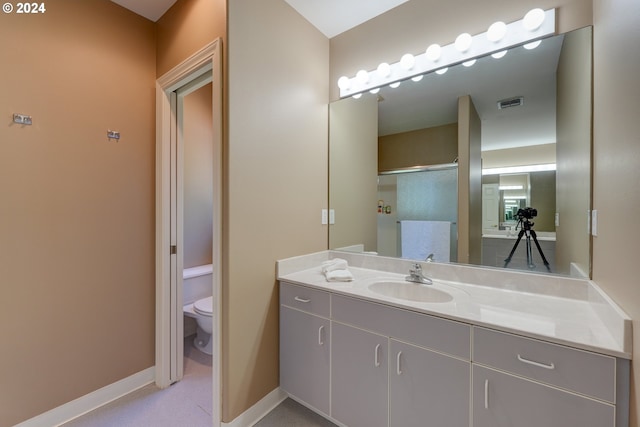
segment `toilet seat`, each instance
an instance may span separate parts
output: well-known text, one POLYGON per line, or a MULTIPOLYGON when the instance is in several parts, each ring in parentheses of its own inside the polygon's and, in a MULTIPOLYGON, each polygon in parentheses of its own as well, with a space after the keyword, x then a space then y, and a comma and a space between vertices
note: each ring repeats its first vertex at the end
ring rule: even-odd
POLYGON ((205 316, 212 317, 213 307, 213 297, 208 297, 196 301, 193 305, 194 311, 199 314, 205 316))

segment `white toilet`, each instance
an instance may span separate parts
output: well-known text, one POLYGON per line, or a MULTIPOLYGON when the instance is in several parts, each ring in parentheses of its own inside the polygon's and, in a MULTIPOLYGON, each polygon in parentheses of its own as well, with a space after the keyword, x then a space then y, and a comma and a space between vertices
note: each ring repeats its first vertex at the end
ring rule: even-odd
POLYGON ((183 311, 186 316, 194 318, 197 323, 197 331, 193 343, 196 348, 207 354, 212 355, 212 350, 213 342, 212 338, 213 324, 212 316, 213 310, 213 297, 205 297, 207 298, 200 299, 191 304, 188 304, 183 307, 183 311))

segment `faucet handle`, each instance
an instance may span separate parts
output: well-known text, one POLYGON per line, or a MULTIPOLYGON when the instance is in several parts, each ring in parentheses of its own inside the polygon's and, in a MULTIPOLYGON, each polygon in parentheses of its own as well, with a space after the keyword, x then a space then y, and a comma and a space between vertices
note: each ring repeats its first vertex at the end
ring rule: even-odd
POLYGON ((411 271, 418 273, 422 271, 422 268, 420 264, 418 263, 414 263, 411 271))

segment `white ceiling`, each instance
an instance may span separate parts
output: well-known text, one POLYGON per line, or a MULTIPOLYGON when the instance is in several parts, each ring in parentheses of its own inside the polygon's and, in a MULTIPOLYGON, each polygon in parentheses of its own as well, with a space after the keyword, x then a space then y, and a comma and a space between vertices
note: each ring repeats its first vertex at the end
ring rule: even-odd
POLYGON ((313 25, 329 38, 333 37, 404 3, 409 0, 284 0, 295 9, 313 25))
POLYGON ((111 0, 111 1, 132 11, 154 22, 155 22, 178 0, 111 0))
MULTIPOLYGON (((333 37, 381 14, 409 0, 284 0, 307 20, 329 38, 333 37)), ((154 22, 158 20, 177 0, 110 0, 154 22)))

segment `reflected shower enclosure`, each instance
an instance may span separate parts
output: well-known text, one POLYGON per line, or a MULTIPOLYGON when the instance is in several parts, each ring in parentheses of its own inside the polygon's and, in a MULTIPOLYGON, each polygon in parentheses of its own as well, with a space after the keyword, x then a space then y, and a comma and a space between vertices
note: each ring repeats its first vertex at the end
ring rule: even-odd
POLYGON ((442 168, 432 168, 424 171, 398 172, 378 175, 378 199, 391 208, 391 214, 383 212, 378 214, 378 242, 377 251, 380 255, 424 260, 428 254, 436 253, 435 261, 450 262, 457 261, 457 219, 458 209, 457 202, 458 170, 456 166, 449 166, 442 168), (424 240, 419 234, 431 233, 438 238, 424 240), (438 250, 448 250, 449 254, 440 254, 438 250), (429 241, 432 246, 428 247, 424 246, 424 241, 429 241), (415 245, 407 239, 416 239, 415 245), (440 241, 446 237, 446 242, 440 241))

